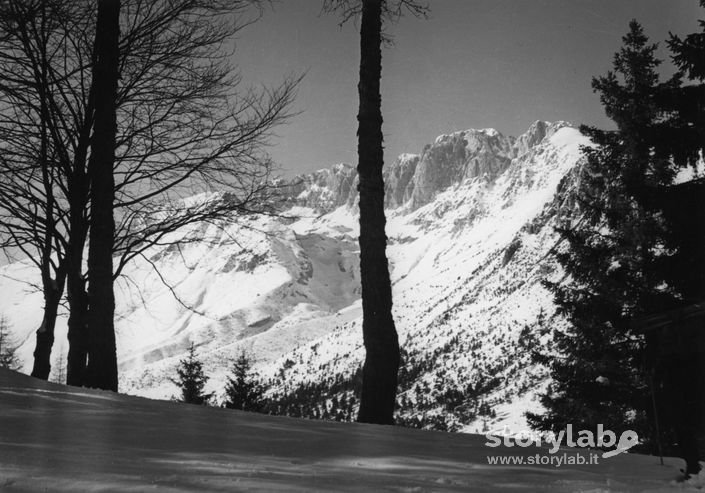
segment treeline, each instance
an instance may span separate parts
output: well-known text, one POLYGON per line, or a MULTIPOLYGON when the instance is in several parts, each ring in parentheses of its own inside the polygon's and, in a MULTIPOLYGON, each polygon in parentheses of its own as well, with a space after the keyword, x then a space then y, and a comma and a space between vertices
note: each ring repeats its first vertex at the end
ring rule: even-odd
MULTIPOLYGON (((312 381, 288 383, 285 374, 264 380, 254 369, 253 356, 242 351, 233 362, 229 377, 220 393, 205 391, 209 377, 192 344, 185 358, 180 361, 176 369, 176 376, 170 380, 180 389, 180 395, 173 398, 178 401, 192 404, 216 406, 281 416, 349 422, 355 421, 359 407, 359 399, 362 377, 362 367, 358 366, 348 374, 339 373, 312 381)), ((419 378, 428 368, 426 362, 431 360, 411 355, 402 350, 402 368, 400 374, 400 386, 396 402, 395 424, 407 427, 443 431, 458 431, 473 422, 482 421, 483 431, 488 431, 488 422, 498 417, 491 402, 486 397, 502 383, 497 378, 479 379, 476 384, 460 388, 449 380, 437 379, 432 385, 419 378)), ((291 359, 282 362, 282 368, 287 369, 293 366, 291 359)))
POLYGON ((204 405, 219 405, 227 408, 285 416, 344 421, 353 421, 358 401, 354 393, 359 392, 362 375, 359 367, 351 380, 338 375, 331 381, 327 379, 317 383, 301 383, 292 388, 281 387, 282 382, 262 379, 255 370, 252 356, 242 350, 232 363, 230 374, 221 394, 205 391, 206 384, 209 379, 196 352, 195 346, 191 344, 185 358, 180 361, 176 369, 176 376, 170 380, 180 389, 181 395, 173 399, 186 403, 204 405))

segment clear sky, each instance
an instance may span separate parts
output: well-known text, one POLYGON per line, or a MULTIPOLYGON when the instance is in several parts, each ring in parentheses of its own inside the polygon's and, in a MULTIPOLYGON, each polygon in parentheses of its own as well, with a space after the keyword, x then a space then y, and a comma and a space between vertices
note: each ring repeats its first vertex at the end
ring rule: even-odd
MULTIPOLYGON (((562 120, 608 126, 597 96, 591 92, 590 79, 607 71, 632 18, 641 22, 650 38, 662 47, 669 31, 682 35, 699 30, 696 19, 705 17, 696 0, 429 0, 431 12, 427 20, 405 17, 387 29, 394 37, 394 45, 384 48, 382 85, 386 162, 403 152, 418 152, 438 135, 460 129, 493 127, 508 135, 520 135, 534 120, 562 120)), ((338 162, 356 163, 357 89, 359 54, 358 26, 351 22, 339 28, 337 15, 321 13, 322 0, 277 0, 260 21, 240 33, 235 60, 247 82, 274 85, 286 74, 306 72, 294 108, 302 113, 279 130, 270 152, 287 176, 326 167, 338 162)), ((659 56, 666 58, 668 53, 662 49, 659 56)))

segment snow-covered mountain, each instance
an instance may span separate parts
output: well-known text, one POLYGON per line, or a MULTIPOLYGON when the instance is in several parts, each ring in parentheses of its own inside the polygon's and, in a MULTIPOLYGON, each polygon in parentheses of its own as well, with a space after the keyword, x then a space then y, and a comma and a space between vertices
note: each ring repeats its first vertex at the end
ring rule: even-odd
MULTIPOLYGON (((399 419, 411 425, 445 429, 524 428, 523 412, 538 407, 534 394, 546 383, 545 371, 531 363, 530 349, 545 340, 555 320, 550 296, 541 285, 541 279, 558 275, 548 252, 558 240, 552 226, 571 180, 564 180, 580 159, 579 147, 588 141, 566 123, 538 122, 518 138, 505 136, 493 129, 468 130, 440 136, 418 154, 404 154, 385 168, 388 247, 393 285, 395 319, 403 350, 399 419)), ((250 218, 236 224, 194 226, 204 240, 182 246, 154 247, 145 258, 130 265, 117 285, 117 332, 122 392, 167 398, 177 393, 169 378, 190 343, 195 343, 211 377, 210 388, 220 394, 230 361, 243 349, 249 351, 272 386, 270 394, 290 414, 347 419, 356 406, 352 390, 363 357, 358 260, 357 179, 353 166, 342 164, 294 179, 286 188, 287 209, 281 218, 250 218)), ((30 266, 20 262, 0 267, 0 313, 7 317, 29 370, 35 330, 41 319, 42 296, 26 283, 37 277, 30 266)), ((64 318, 57 328, 56 354, 66 354, 64 318)))

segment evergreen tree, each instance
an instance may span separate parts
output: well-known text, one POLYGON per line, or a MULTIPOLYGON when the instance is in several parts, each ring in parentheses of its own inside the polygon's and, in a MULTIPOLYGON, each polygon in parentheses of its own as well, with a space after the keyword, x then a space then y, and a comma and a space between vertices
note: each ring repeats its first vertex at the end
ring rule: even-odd
POLYGON ((56 383, 62 384, 66 384, 66 358, 63 352, 61 352, 54 358, 54 363, 52 367, 52 372, 53 376, 50 380, 56 383))
POLYGON ((263 395, 264 389, 252 367, 252 361, 243 350, 234 362, 232 368, 232 376, 229 377, 226 386, 224 407, 231 409, 237 409, 245 411, 262 412, 265 403, 263 395))
POLYGON ((673 319, 666 330, 643 330, 634 319, 667 313, 705 300, 705 232, 701 226, 705 218, 704 183, 697 179, 684 183, 675 183, 676 172, 687 165, 698 167, 705 145, 705 22, 700 22, 702 32, 681 38, 671 35, 669 44, 678 73, 665 83, 659 83, 654 45, 650 44, 638 23, 632 22, 623 47, 614 57, 614 71, 593 80, 593 86, 618 130, 610 132, 588 127, 581 128, 595 145, 584 149, 585 163, 578 172, 573 217, 564 217, 561 232, 567 245, 557 256, 566 273, 566 283, 548 283, 560 311, 569 320, 570 327, 553 335, 559 357, 539 356, 537 360, 550 363, 553 383, 542 399, 548 413, 542 416, 530 414, 528 419, 534 427, 557 431, 570 423, 579 428, 594 428, 598 422, 614 430, 635 429, 653 452, 660 442, 669 454, 675 441, 686 464, 686 475, 699 472, 698 438, 703 432, 705 408, 705 365, 696 348, 704 347, 701 332, 673 319))
MULTIPOLYGON (((701 31, 687 35, 683 38, 671 34, 668 43, 672 59, 678 70, 674 77, 675 81, 688 80, 682 85, 678 83, 665 87, 659 96, 659 103, 667 109, 670 116, 658 130, 669 137, 667 151, 680 166, 697 165, 705 148, 705 20, 699 20, 701 31)), ((705 8, 705 0, 701 0, 700 5, 705 8)))
POLYGON ((4 316, 0 316, 0 368, 3 368, 13 370, 18 370, 21 365, 17 353, 17 347, 12 340, 10 332, 9 324, 4 316))
POLYGON ((663 259, 667 230, 660 213, 650 205, 648 191, 672 183, 677 168, 668 157, 655 151, 653 127, 661 120, 663 112, 656 103, 655 95, 659 86, 654 44, 650 44, 640 25, 633 20, 623 46, 614 58, 613 69, 604 76, 593 79, 593 89, 599 94, 606 113, 616 124, 617 131, 607 131, 585 126, 580 129, 594 144, 583 149, 585 161, 579 171, 573 197, 575 206, 572 217, 564 217, 560 230, 566 246, 556 255, 566 274, 565 282, 545 283, 553 293, 559 312, 569 320, 569 328, 554 331, 554 343, 559 356, 549 360, 553 383, 541 400, 547 410, 545 415, 529 414, 529 421, 535 428, 558 431, 570 423, 578 429, 595 429, 598 423, 614 431, 633 429, 644 439, 653 438, 649 381, 645 365, 647 341, 644 335, 634 330, 631 323, 633 317, 673 306, 676 294, 663 287, 663 259))
POLYGON ((177 369, 178 378, 170 380, 181 389, 182 396, 180 400, 185 403, 203 405, 207 405, 212 397, 212 393, 208 394, 204 393, 204 388, 208 379, 203 370, 203 363, 197 358, 194 343, 190 344, 186 358, 181 360, 177 369))
MULTIPOLYGON (((705 345, 705 334, 702 330, 702 320, 686 322, 681 314, 692 306, 705 300, 705 230, 702 226, 705 221, 705 179, 696 175, 695 179, 669 187, 656 194, 671 236, 665 246, 676 253, 662 266, 666 274, 666 283, 680 295, 680 308, 666 315, 671 320, 664 329, 646 329, 655 349, 651 352, 654 380, 654 399, 658 402, 659 421, 674 431, 680 454, 686 462, 685 476, 700 473, 705 445, 705 355, 702 350, 705 345)), ((658 101, 667 115, 656 129, 662 137, 657 153, 672 156, 674 162, 682 167, 691 166, 699 168, 705 148, 705 21, 699 20, 701 31, 682 38, 671 34, 668 44, 678 71, 670 83, 665 85, 658 95, 658 101)), ((705 0, 700 1, 701 6, 705 8, 705 0)))

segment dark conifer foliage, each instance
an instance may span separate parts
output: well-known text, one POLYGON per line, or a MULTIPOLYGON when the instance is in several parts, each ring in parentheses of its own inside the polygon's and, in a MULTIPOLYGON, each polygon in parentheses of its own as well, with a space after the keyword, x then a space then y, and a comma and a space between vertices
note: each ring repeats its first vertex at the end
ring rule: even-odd
MULTIPOLYGON (((698 22, 701 28, 701 32, 694 33, 690 34, 683 38, 671 34, 668 43, 672 55, 672 59, 679 69, 691 79, 700 81, 705 80, 705 39, 705 20, 699 20, 698 22)), ((705 0, 700 0, 700 6, 705 8, 705 0)))
POLYGON ((195 346, 193 342, 189 347, 186 358, 180 361, 177 371, 178 378, 170 380, 181 389, 181 396, 180 401, 191 404, 208 405, 213 395, 204 392, 204 387, 208 380, 203 369, 203 363, 197 358, 195 346))
MULTIPOLYGON (((669 117, 656 129, 661 135, 667 146, 663 152, 669 152, 680 165, 696 165, 705 149, 705 82, 705 20, 699 20, 701 31, 687 35, 683 38, 671 34, 668 43, 672 60, 678 70, 672 82, 665 86, 658 96, 658 102, 668 110, 669 117)), ((705 0, 701 0, 700 5, 705 8, 705 0)))
MULTIPOLYGON (((685 476, 699 473, 701 469, 700 460, 705 459, 705 335, 702 329, 702 318, 691 321, 683 320, 682 313, 705 301, 705 182, 702 177, 668 188, 657 195, 672 237, 666 246, 677 252, 663 268, 668 274, 667 282, 681 294, 680 310, 670 312, 671 321, 667 329, 653 330, 651 337, 658 348, 652 355, 655 376, 656 398, 671 404, 662 413, 662 419, 672 424, 681 457, 686 461, 685 476)), ((681 38, 671 34, 668 45, 678 71, 672 82, 659 94, 658 101, 666 109, 668 116, 657 129, 667 138, 662 154, 670 153, 678 165, 697 168, 705 150, 705 20, 699 20, 700 31, 681 38)), ((705 1, 700 0, 701 7, 705 7, 705 1)))
POLYGON ((560 356, 551 361, 553 383, 541 400, 548 410, 544 416, 530 415, 532 425, 541 429, 560 430, 570 423, 579 429, 595 429, 598 423, 614 430, 634 429, 645 439, 653 437, 648 418, 651 406, 648 375, 645 366, 647 339, 631 327, 631 318, 674 305, 675 294, 664 288, 660 264, 667 230, 659 213, 646 205, 647 190, 672 183, 676 170, 671 161, 653 152, 654 146, 648 139, 652 127, 662 114, 653 99, 659 83, 656 68, 660 62, 654 56, 656 46, 649 43, 640 25, 633 20, 622 48, 614 57, 614 70, 593 80, 593 88, 598 93, 607 114, 617 125, 618 131, 605 131, 590 127, 581 128, 595 145, 584 149, 585 163, 579 171, 574 198, 576 205, 573 217, 564 217, 561 232, 566 243, 556 257, 567 275, 565 282, 547 283, 554 296, 560 313, 566 316, 570 324, 566 330, 555 330, 554 341, 560 356))
POLYGON ((576 206, 558 228, 566 242, 556 257, 567 275, 562 282, 548 283, 560 311, 570 321, 568 329, 554 331, 555 357, 538 356, 537 360, 550 362, 553 383, 541 400, 548 411, 543 415, 529 414, 529 423, 540 429, 556 431, 570 425, 593 430, 598 423, 614 430, 635 429, 650 452, 680 453, 687 461, 686 474, 698 472, 697 436, 702 433, 703 395, 701 382, 705 382, 705 370, 696 353, 702 342, 682 339, 699 337, 683 323, 671 323, 668 330, 644 330, 640 320, 681 309, 705 299, 705 236, 702 229, 703 201, 697 197, 704 187, 696 180, 677 184, 675 175, 688 165, 696 166, 705 143, 705 136, 702 33, 691 35, 682 40, 672 35, 669 45, 679 72, 667 82, 660 83, 656 69, 660 62, 654 56, 656 45, 650 44, 640 25, 633 20, 621 50, 614 57, 614 71, 592 81, 608 116, 616 123, 617 131, 606 131, 586 126, 581 129, 595 144, 584 149, 585 162, 579 170, 572 198, 576 206))
POLYGON ((225 408, 256 412, 261 412, 265 406, 264 393, 265 390, 252 366, 252 360, 243 350, 233 363, 231 376, 228 379, 225 390, 225 400, 224 404, 225 408))

